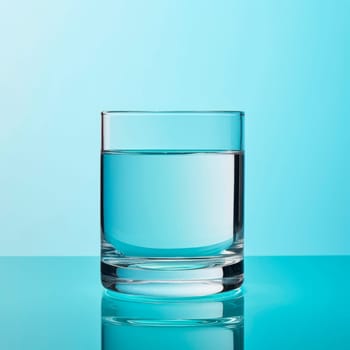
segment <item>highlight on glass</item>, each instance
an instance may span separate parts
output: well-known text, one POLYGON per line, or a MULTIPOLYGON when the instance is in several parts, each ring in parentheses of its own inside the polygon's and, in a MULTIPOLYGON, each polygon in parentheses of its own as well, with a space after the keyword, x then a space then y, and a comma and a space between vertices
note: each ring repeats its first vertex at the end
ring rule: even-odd
POLYGON ((102 113, 101 190, 101 276, 103 287, 126 295, 173 298, 209 296, 227 292, 239 288, 243 281, 243 189, 244 171, 243 112, 231 111, 182 111, 178 112, 113 111, 102 113))

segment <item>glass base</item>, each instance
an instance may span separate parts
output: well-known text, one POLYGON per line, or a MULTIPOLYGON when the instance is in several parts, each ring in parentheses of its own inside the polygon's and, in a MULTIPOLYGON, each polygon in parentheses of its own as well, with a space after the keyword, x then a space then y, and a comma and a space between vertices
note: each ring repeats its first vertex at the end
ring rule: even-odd
POLYGON ((105 288, 118 293, 135 297, 172 298, 185 298, 202 297, 216 295, 237 289, 243 284, 243 260, 241 256, 233 255, 235 256, 225 256, 202 258, 134 258, 109 259, 101 262, 101 269, 102 283, 105 288))

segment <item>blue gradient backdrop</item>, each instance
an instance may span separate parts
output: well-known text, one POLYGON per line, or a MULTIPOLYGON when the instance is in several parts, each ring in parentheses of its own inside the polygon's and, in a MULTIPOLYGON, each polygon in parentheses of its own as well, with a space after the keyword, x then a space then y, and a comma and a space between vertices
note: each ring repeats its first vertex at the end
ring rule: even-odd
POLYGON ((350 192, 349 147, 350 119, 349 24, 350 2, 345 0, 219 1, 188 0, 100 1, 14 1, 1 1, 0 10, 0 99, 1 103, 0 154, 1 167, 0 178, 1 201, 0 208, 0 255, 97 255, 99 251, 99 111, 107 109, 236 109, 246 111, 246 254, 254 255, 350 254, 350 192))

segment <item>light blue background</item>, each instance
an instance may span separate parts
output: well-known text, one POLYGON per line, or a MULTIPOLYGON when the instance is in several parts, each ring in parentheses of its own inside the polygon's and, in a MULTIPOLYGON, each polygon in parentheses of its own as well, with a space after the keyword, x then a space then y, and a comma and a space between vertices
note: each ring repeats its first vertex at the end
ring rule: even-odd
POLYGON ((99 251, 99 147, 100 129, 99 111, 109 109, 236 109, 246 111, 246 254, 253 255, 349 254, 350 250, 349 119, 350 104, 349 39, 350 30, 348 22, 350 4, 347 0, 223 1, 184 0, 134 1, 3 1, 0 6, 0 99, 1 103, 0 154, 1 170, 0 255, 97 255, 99 251))

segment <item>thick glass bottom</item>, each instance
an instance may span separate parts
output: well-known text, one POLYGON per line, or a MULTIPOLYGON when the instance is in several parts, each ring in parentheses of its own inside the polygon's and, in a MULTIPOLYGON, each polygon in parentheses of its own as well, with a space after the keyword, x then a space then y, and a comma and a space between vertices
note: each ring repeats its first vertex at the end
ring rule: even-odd
POLYGON ((102 283, 105 288, 123 295, 127 295, 136 297, 171 298, 185 298, 202 297, 224 293, 237 289, 243 284, 243 260, 241 255, 234 255, 232 256, 224 256, 201 258, 135 258, 103 259, 101 263, 101 269, 102 283))

